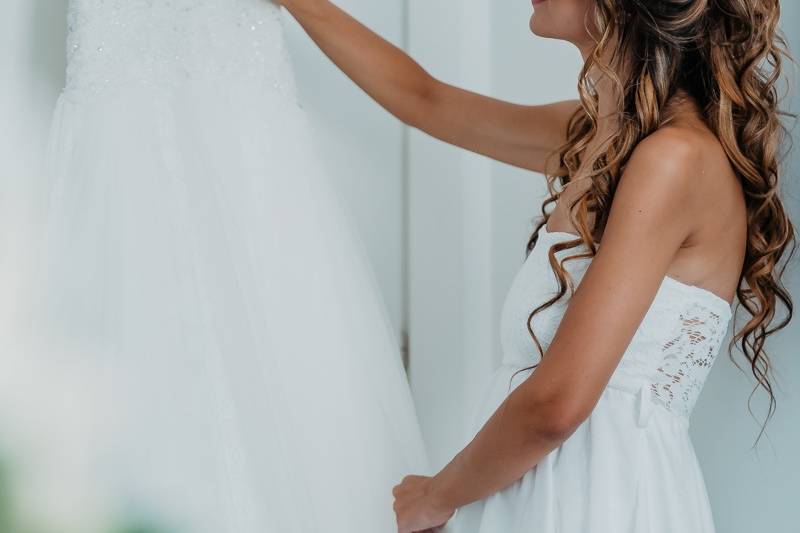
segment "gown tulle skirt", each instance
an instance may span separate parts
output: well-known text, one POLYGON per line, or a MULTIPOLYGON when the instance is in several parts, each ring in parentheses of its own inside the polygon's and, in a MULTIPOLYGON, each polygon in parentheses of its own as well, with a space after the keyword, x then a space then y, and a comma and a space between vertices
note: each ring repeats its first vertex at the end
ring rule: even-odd
POLYGON ((146 531, 200 533, 386 532, 394 529, 391 488, 406 474, 425 472, 427 467, 398 346, 362 243, 315 154, 305 113, 282 88, 232 80, 196 81, 164 90, 140 85, 90 93, 62 93, 54 115, 48 159, 51 184, 46 221, 36 243, 37 261, 14 324, 5 326, 7 370, 2 377, 6 427, 15 427, 27 469, 26 487, 42 520, 51 516, 58 533, 120 530, 120 523, 146 531))

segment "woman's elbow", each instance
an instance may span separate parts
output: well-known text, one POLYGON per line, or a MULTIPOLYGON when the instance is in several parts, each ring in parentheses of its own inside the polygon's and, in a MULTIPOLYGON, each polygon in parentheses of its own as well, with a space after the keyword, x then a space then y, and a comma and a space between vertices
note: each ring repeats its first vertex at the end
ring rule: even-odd
POLYGON ((527 410, 529 422, 528 426, 531 432, 538 438, 553 442, 560 443, 568 439, 588 417, 590 410, 581 402, 558 395, 552 398, 538 399, 528 403, 527 410))
POLYGON ((395 116, 406 125, 419 130, 426 131, 436 119, 436 115, 439 105, 440 98, 438 86, 441 82, 429 76, 425 76, 418 81, 413 86, 408 92, 404 104, 398 107, 395 111, 395 116))

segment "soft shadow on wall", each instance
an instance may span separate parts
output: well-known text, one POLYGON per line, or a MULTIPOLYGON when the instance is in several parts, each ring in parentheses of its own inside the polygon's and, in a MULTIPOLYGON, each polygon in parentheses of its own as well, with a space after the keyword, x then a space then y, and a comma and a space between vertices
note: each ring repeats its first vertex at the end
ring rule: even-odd
POLYGON ((54 90, 59 92, 64 82, 64 71, 66 64, 65 48, 67 25, 67 4, 66 0, 55 2, 51 0, 35 0, 31 2, 30 24, 26 33, 29 37, 29 61, 33 67, 37 82, 41 84, 40 88, 44 96, 52 96, 54 90))
POLYGON ((7 0, 3 4, 3 18, 0 22, 0 66, 4 75, 3 82, 0 86, 0 115, 3 119, 0 129, 0 249, 10 251, 0 255, 0 269, 3 273, 0 288, 6 296, 0 304, 0 313, 8 312, 17 283, 26 270, 24 257, 29 253, 31 233, 35 223, 41 216, 41 201, 46 186, 42 164, 52 113, 58 93, 63 86, 65 57, 66 0, 7 0))
MULTIPOLYGON (((21 80, 26 86, 29 103, 26 107, 28 115, 34 119, 30 121, 31 139, 35 140, 32 147, 34 159, 32 168, 37 172, 36 186, 47 186, 37 164, 41 161, 57 97, 64 85, 66 64, 67 0, 35 0, 29 3, 28 24, 22 26, 26 38, 23 42, 25 46, 24 52, 21 56, 23 64, 19 66, 28 68, 27 76, 21 80)), ((22 5, 26 3, 15 0, 22 5)))

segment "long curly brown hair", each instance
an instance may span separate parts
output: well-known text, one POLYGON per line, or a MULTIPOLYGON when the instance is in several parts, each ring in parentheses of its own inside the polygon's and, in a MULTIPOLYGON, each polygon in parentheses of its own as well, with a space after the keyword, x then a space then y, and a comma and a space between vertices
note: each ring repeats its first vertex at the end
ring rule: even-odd
POLYGON ((731 351, 738 341, 757 383, 749 398, 761 387, 769 394, 769 410, 759 434, 759 440, 777 405, 770 378, 773 367, 763 345, 769 335, 787 326, 792 317, 792 298, 780 280, 786 265, 777 266, 791 244, 790 259, 796 249, 794 229, 779 195, 782 160, 789 152, 779 153, 790 133, 780 116, 796 116, 779 109, 778 85, 785 59, 793 62, 785 38, 778 27, 780 8, 778 0, 598 0, 590 13, 599 36, 581 71, 578 84, 581 105, 569 120, 566 143, 557 150, 558 170, 546 174, 549 196, 542 205, 542 219, 527 243, 527 254, 535 247, 540 228, 548 222, 547 206, 557 201, 566 186, 582 167, 590 169, 585 179, 589 185, 570 205, 568 211, 579 236, 575 239, 553 245, 547 253, 560 287, 558 294, 532 311, 528 319, 528 330, 543 358, 544 352, 530 324, 534 315, 560 299, 574 285, 562 263, 566 261, 595 256, 597 239, 603 232, 617 184, 636 144, 667 121, 667 105, 680 93, 692 97, 709 128, 717 135, 742 184, 746 200, 748 226, 747 249, 736 298, 752 317, 732 338, 727 350, 730 358, 742 372, 731 351), (617 134, 593 161, 587 154, 587 146, 597 133, 599 101, 590 73, 593 67, 609 77, 621 98, 617 103, 617 134), (625 67, 622 76, 602 60, 610 46, 614 46, 613 55, 625 67), (587 251, 558 261, 556 252, 586 244, 587 251), (784 319, 773 325, 778 299, 789 311, 784 319), (589 215, 595 216, 590 226, 589 215))

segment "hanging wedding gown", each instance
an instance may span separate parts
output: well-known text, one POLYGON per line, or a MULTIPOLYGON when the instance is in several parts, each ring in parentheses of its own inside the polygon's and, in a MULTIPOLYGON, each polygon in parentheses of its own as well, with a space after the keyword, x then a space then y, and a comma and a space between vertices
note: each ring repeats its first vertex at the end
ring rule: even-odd
MULTIPOLYGON (((513 485, 460 509, 448 526, 447 533, 714 533, 714 522, 703 477, 688 431, 690 415, 718 353, 733 314, 729 303, 711 291, 665 277, 650 307, 590 417, 560 446, 550 453, 513 485)), ((558 293, 558 283, 546 256, 551 245, 576 238, 572 233, 552 231, 542 226, 538 241, 515 278, 506 298, 502 315, 503 361, 478 398, 468 441, 474 436, 513 389, 521 384, 532 372, 524 369, 539 361, 539 353, 526 326, 532 310, 558 293)), ((535 315, 530 324, 546 351, 569 303, 569 293, 552 306, 535 315)), ((591 257, 564 262, 577 287, 591 262, 591 257)), ((586 250, 583 245, 578 248, 555 252, 559 260, 586 250)))
POLYGON ((67 80, 55 112, 48 159, 51 191, 35 274, 13 330, 14 372, 3 375, 4 394, 15 388, 26 408, 18 410, 33 466, 37 511, 58 516, 55 532, 121 531, 125 528, 168 533, 378 533, 394 530, 391 489, 405 474, 426 472, 425 458, 399 351, 364 250, 313 149, 306 116, 298 104, 278 8, 264 0, 70 0, 67 80))

